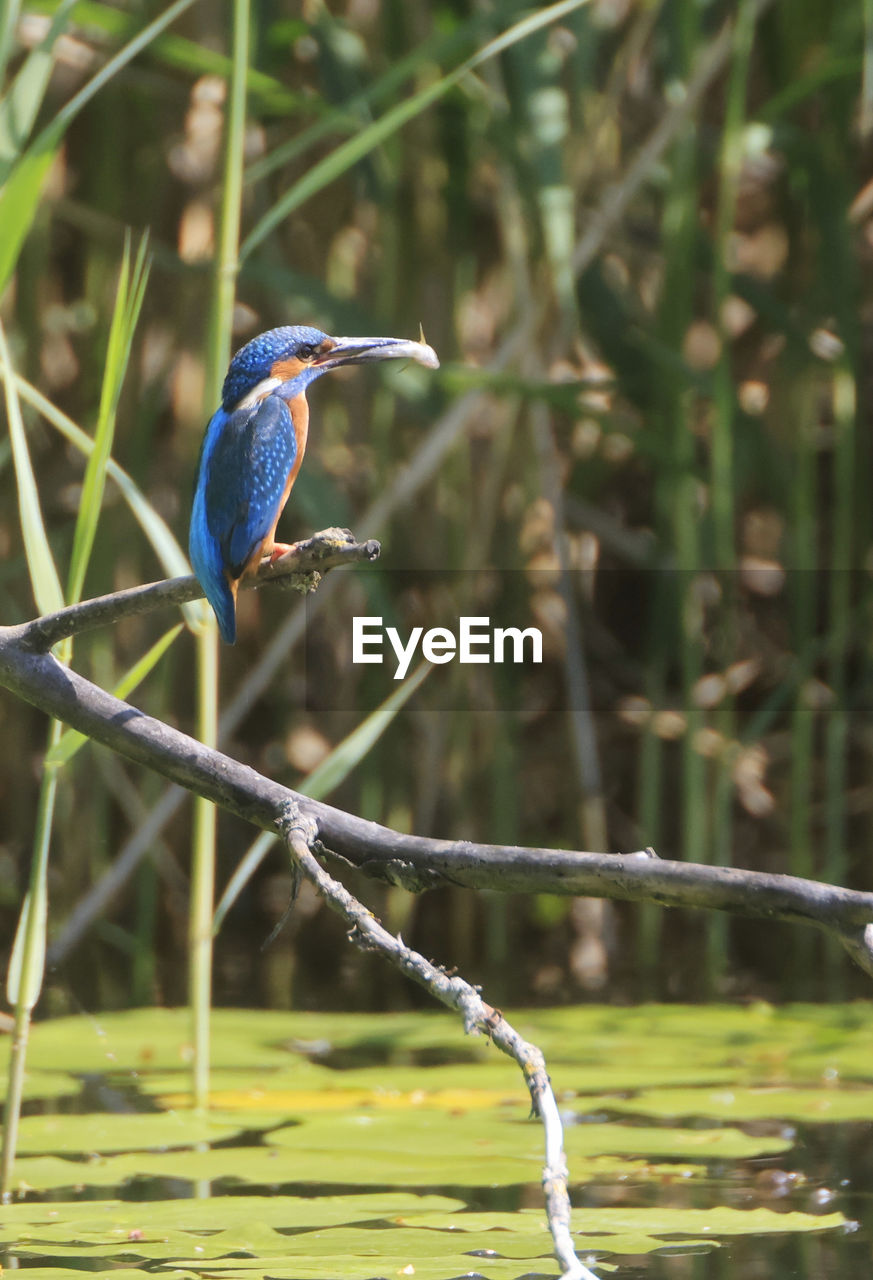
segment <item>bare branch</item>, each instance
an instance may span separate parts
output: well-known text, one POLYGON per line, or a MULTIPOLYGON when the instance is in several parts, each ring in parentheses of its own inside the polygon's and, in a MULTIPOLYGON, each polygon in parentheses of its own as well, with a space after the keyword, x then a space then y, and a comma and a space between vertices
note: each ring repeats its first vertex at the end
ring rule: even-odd
MULTIPOLYGON (((24 627, 25 642, 32 650, 45 652, 61 640, 98 627, 112 624, 123 618, 147 613, 166 606, 179 606, 204 597, 204 592, 196 578, 190 575, 144 585, 88 600, 35 620, 24 627)), ((241 585, 247 589, 269 584, 303 592, 313 590, 323 574, 335 567, 377 559, 382 548, 375 539, 359 544, 348 530, 330 528, 296 544, 285 554, 272 563, 264 562, 256 578, 246 578, 241 585)))
POLYGON ((88 736, 262 828, 277 831, 287 803, 298 802, 302 813, 316 822, 321 849, 355 865, 371 877, 416 891, 447 883, 477 889, 590 896, 618 900, 653 901, 666 906, 698 907, 814 925, 835 935, 866 972, 873 973, 873 895, 788 876, 661 860, 651 850, 626 856, 476 844, 403 834, 300 795, 117 699, 59 663, 51 654, 33 649, 32 624, 0 629, 0 683, 33 705, 84 732, 88 736))
POLYGON ((597 1280, 580 1262, 573 1247, 570 1231, 570 1207, 562 1124, 542 1052, 519 1035, 498 1010, 486 1003, 478 992, 459 976, 447 974, 389 932, 343 885, 328 874, 313 855, 310 847, 319 841, 317 823, 302 814, 298 803, 288 803, 279 825, 297 870, 318 889, 329 905, 350 927, 350 941, 361 950, 376 950, 402 972, 423 986, 436 1000, 461 1013, 467 1034, 485 1033, 498 1048, 519 1064, 531 1097, 533 1111, 543 1122, 545 1138, 545 1164, 542 1177, 547 1215, 557 1258, 561 1265, 564 1280, 597 1280))

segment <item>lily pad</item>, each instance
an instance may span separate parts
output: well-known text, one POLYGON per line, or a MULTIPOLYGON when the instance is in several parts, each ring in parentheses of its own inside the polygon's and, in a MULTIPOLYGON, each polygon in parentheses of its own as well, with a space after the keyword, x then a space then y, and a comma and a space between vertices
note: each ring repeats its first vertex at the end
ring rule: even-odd
MULTIPOLYGON (((112 1280, 149 1280, 158 1273, 164 1280, 200 1280, 200 1273, 172 1268, 163 1268, 158 1272, 135 1268, 113 1267, 111 1271, 112 1280)), ((27 1266, 28 1280, 83 1280, 82 1268, 56 1267, 33 1267, 27 1266)))
MULTIPOLYGON (((339 1275, 345 1280, 404 1280, 407 1276, 417 1280, 482 1280, 518 1280, 520 1273, 531 1279, 541 1277, 545 1280, 558 1280, 559 1271, 554 1261, 548 1258, 536 1259, 536 1265, 529 1266, 514 1259, 451 1255, 434 1257, 422 1257, 412 1252, 393 1254, 381 1250, 378 1255, 348 1256, 340 1252, 345 1242, 337 1241, 337 1253, 320 1257, 290 1256, 283 1258, 270 1259, 268 1268, 262 1268, 261 1273, 273 1280, 336 1280, 339 1275)), ((226 1280, 251 1280, 259 1274, 257 1267, 246 1269, 237 1261, 236 1266, 218 1268, 214 1262, 204 1267, 201 1274, 226 1280)))
MULTIPOLYGON (((341 1087, 345 1082, 343 1078, 337 1079, 337 1073, 299 1056, 286 1055, 280 1063, 217 1068, 210 1072, 212 1106, 218 1105, 215 1099, 220 1095, 251 1096, 251 1106, 258 1107, 258 1094, 271 1091, 327 1089, 341 1087)), ((138 1071, 134 1082, 140 1094, 156 1100, 159 1104, 173 1108, 191 1108, 194 1102, 190 1091, 191 1079, 190 1070, 180 1067, 173 1071, 138 1071)))
POLYGON ((42 1101, 55 1104, 75 1098, 81 1093, 81 1086, 78 1080, 63 1072, 33 1071, 28 1070, 25 1074, 22 1091, 22 1097, 25 1102, 42 1101))
MULTIPOLYGON (((157 1206, 111 1203, 19 1207, 6 1231, 17 1231, 14 1253, 21 1258, 74 1256, 79 1260, 172 1262, 184 1271, 218 1276, 291 1275, 318 1277, 325 1262, 341 1275, 360 1275, 359 1264, 382 1276, 389 1258, 401 1264, 387 1274, 419 1274, 421 1258, 428 1265, 441 1264, 443 1275, 464 1273, 471 1255, 487 1257, 486 1274, 504 1277, 523 1262, 525 1271, 552 1273, 551 1239, 543 1212, 523 1210, 512 1214, 465 1213, 451 1202, 431 1197, 420 1200, 410 1196, 350 1197, 305 1200, 282 1197, 170 1202, 157 1206), (363 1225, 353 1226, 348 1215, 356 1210, 363 1225)), ((839 1213, 822 1217, 769 1211, 607 1208, 577 1211, 574 1224, 580 1250, 617 1254, 645 1254, 661 1248, 667 1239, 685 1238, 694 1247, 736 1235, 834 1230, 846 1225, 839 1213)))
POLYGON ((24 1117, 20 1123, 18 1149, 23 1154, 52 1153, 79 1153, 83 1154, 188 1147, 196 1144, 224 1140, 242 1131, 237 1120, 231 1125, 214 1116, 204 1117, 184 1112, 168 1112, 156 1114, 45 1115, 24 1117))
MULTIPOLYGON (((467 1183, 466 1167, 478 1161, 499 1161, 515 1171, 516 1181, 538 1181, 543 1155, 542 1127, 519 1109, 513 1118, 475 1111, 459 1115, 441 1114, 427 1110, 399 1114, 371 1111, 353 1111, 304 1117, 302 1124, 269 1132, 263 1140, 270 1146, 287 1147, 300 1152, 301 1168, 316 1153, 336 1152, 343 1159, 349 1150, 365 1149, 366 1157, 360 1170, 373 1169, 372 1161, 391 1155, 407 1165, 414 1152, 423 1152, 437 1181, 443 1173, 467 1183)), ((613 1123, 571 1125, 564 1128, 567 1156, 617 1154, 639 1157, 677 1157, 686 1160, 737 1159, 790 1150, 791 1142, 775 1135, 753 1136, 728 1127, 694 1131, 623 1126, 613 1123)), ((486 1182, 503 1180, 497 1174, 486 1182)), ((354 1170, 348 1175, 356 1181, 354 1170)))
POLYGON ((146 1209, 141 1203, 111 1200, 11 1204, 3 1207, 0 1241, 6 1242, 11 1232, 25 1225, 32 1231, 59 1239, 68 1237, 72 1228, 79 1234, 84 1232, 111 1233, 120 1236, 142 1228, 144 1218, 152 1213, 158 1202, 161 1231, 176 1229, 184 1231, 222 1231, 240 1226, 248 1227, 254 1220, 277 1229, 301 1231, 333 1225, 464 1210, 464 1202, 450 1197, 430 1195, 420 1196, 407 1192, 386 1192, 364 1195, 322 1196, 265 1196, 202 1198, 149 1202, 146 1209))
MULTIPOLYGON (((824 1216, 794 1212, 779 1212, 765 1208, 740 1209, 729 1207, 716 1207, 711 1209, 656 1207, 599 1207, 573 1209, 572 1224, 574 1236, 582 1248, 582 1237, 620 1235, 632 1232, 663 1240, 673 1237, 725 1237, 740 1235, 829 1230, 846 1227, 846 1221, 839 1212, 824 1216)), ((417 1227, 475 1233, 496 1232, 534 1234, 548 1231, 545 1212, 533 1209, 521 1209, 512 1213, 439 1210, 426 1210, 415 1222, 417 1227)))
MULTIPOLYGON (((324 1087, 320 1089, 279 1088, 213 1090, 210 1094, 210 1106, 231 1112, 252 1113, 255 1123, 263 1110, 272 1115, 295 1115, 366 1108, 378 1110, 406 1111, 424 1109, 447 1111, 457 1115, 473 1110, 492 1110, 502 1106, 517 1107, 530 1098, 524 1089, 491 1090, 480 1088, 419 1087, 410 1091, 383 1085, 367 1087, 324 1087)), ((164 1106, 177 1107, 186 1103, 188 1095, 163 1095, 158 1099, 164 1106)))
MULTIPOLYGON (((82 1016, 67 1017, 36 1023, 32 1029, 28 1050, 28 1061, 30 1069, 56 1071, 60 1062, 66 1072, 77 1074, 114 1071, 167 1070, 189 1066, 193 1055, 190 1031, 190 1015, 186 1009, 145 1009, 116 1012, 95 1018, 82 1016)), ((213 1038, 212 1049, 215 1067, 286 1066, 290 1055, 281 1045, 291 1035, 296 1015, 252 1010, 214 1010, 212 1017, 213 1038)), ((0 1041, 0 1069, 5 1070, 9 1048, 8 1040, 0 1041)))
POLYGON ((873 1015, 867 1002, 838 1006, 793 1005, 776 1008, 762 1002, 751 1006, 641 1006, 631 1009, 586 1007, 567 1018, 567 1010, 547 1010, 517 1015, 513 1024, 537 1043, 547 1056, 558 1088, 563 1087, 562 1063, 569 1063, 578 1088, 582 1079, 603 1070, 603 1062, 609 1062, 610 1088, 640 1087, 639 1071, 673 1069, 675 1084, 712 1084, 714 1071, 725 1081, 818 1080, 835 1069, 873 1079, 873 1015), (677 1061, 676 1043, 682 1044, 681 1060, 677 1061), (706 1074, 695 1081, 697 1072, 706 1074))
POLYGON ((873 1119, 873 1088, 842 1088, 834 1086, 805 1089, 776 1086, 758 1088, 730 1087, 715 1089, 673 1089, 647 1090, 625 1099, 600 1098, 600 1106, 614 1111, 649 1116, 682 1118, 700 1116, 741 1121, 760 1119, 777 1119, 819 1124, 873 1119))
MULTIPOLYGON (((136 1178, 194 1183, 230 1181, 238 1185, 277 1186, 298 1184, 363 1185, 398 1180, 401 1173, 406 1187, 439 1186, 443 1165, 436 1169, 425 1153, 385 1162, 360 1170, 368 1178, 351 1178, 345 1162, 331 1154, 307 1153, 305 1169, 296 1151, 275 1147, 234 1147, 207 1151, 179 1151, 96 1157, 85 1161, 46 1156, 19 1159, 16 1163, 13 1190, 19 1193, 30 1190, 82 1192, 88 1189, 119 1187, 136 1178)), ((698 1177, 705 1173, 705 1166, 673 1162, 665 1164, 623 1155, 586 1157, 574 1152, 572 1168, 574 1183, 607 1182, 644 1183, 698 1177)), ((518 1182, 518 1167, 513 1161, 491 1163, 486 1170, 478 1162, 470 1174, 483 1174, 491 1182, 502 1173, 508 1183, 518 1182)), ((451 1167, 446 1185, 474 1185, 473 1178, 459 1177, 457 1167, 451 1167)), ((534 1182, 539 1180, 539 1168, 533 1168, 534 1182)))
MULTIPOLYGON (((812 1083, 835 1074, 873 1080, 873 1018, 868 1005, 772 1007, 763 1003, 748 1007, 642 1006, 634 1009, 589 1007, 514 1013, 513 1024, 545 1051, 557 1090, 601 1091, 605 1084, 620 1090, 670 1083, 683 1085, 803 1080, 812 1083), (676 1043, 683 1045, 677 1062, 676 1043)), ((430 1074, 446 1073, 437 1087, 465 1087, 472 1069, 481 1070, 480 1087, 511 1087, 518 1070, 483 1036, 464 1037, 454 1016, 437 1011, 427 1014, 365 1015, 216 1010, 212 1016, 213 1069, 234 1077, 216 1077, 216 1088, 253 1087, 235 1073, 256 1072, 255 1088, 281 1076, 281 1087, 308 1087, 329 1072, 337 1084, 368 1088, 385 1084, 406 1091, 427 1087, 430 1074)), ((29 1049, 29 1069, 57 1080, 67 1074, 127 1072, 151 1091, 153 1075, 172 1073, 158 1091, 182 1093, 192 1053, 188 1013, 184 1010, 135 1010, 90 1017, 68 1017, 35 1024, 29 1049)), ((0 1041, 0 1071, 8 1058, 8 1040, 0 1041)))

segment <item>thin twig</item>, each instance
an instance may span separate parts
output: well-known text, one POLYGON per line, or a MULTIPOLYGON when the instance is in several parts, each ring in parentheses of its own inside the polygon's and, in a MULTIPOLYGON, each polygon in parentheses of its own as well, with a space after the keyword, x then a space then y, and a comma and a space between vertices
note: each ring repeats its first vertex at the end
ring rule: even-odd
POLYGON ((576 1256, 570 1232, 570 1208, 562 1124, 542 1052, 519 1035, 498 1010, 489 1005, 469 983, 430 962, 385 929, 375 916, 340 883, 328 874, 311 851, 319 838, 317 824, 292 801, 286 806, 278 825, 297 870, 318 889, 331 909, 343 918, 350 929, 349 939, 362 950, 376 950, 401 971, 425 988, 436 1000, 461 1013, 467 1034, 482 1033, 520 1066, 532 1100, 533 1111, 543 1123, 545 1138, 545 1163, 542 1177, 548 1222, 552 1234, 555 1254, 562 1268, 563 1280, 597 1280, 576 1256))

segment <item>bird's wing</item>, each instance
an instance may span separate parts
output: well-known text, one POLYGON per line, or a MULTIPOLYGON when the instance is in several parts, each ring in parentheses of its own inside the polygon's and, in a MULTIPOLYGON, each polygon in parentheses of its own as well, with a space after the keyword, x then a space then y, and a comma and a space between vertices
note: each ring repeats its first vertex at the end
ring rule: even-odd
POLYGON ((228 415, 209 457, 205 496, 210 532, 218 544, 224 566, 233 578, 241 577, 251 557, 275 525, 282 508, 288 477, 297 456, 297 443, 291 414, 285 402, 277 396, 269 395, 256 406, 238 410, 228 415))

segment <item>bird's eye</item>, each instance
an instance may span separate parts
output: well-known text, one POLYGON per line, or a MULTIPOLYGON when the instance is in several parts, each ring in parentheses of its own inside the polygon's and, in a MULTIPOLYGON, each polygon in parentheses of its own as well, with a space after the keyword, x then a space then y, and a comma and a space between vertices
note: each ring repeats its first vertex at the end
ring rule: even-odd
POLYGON ((304 361, 309 361, 314 358, 317 350, 316 346, 313 344, 304 344, 298 348, 298 358, 304 361))

